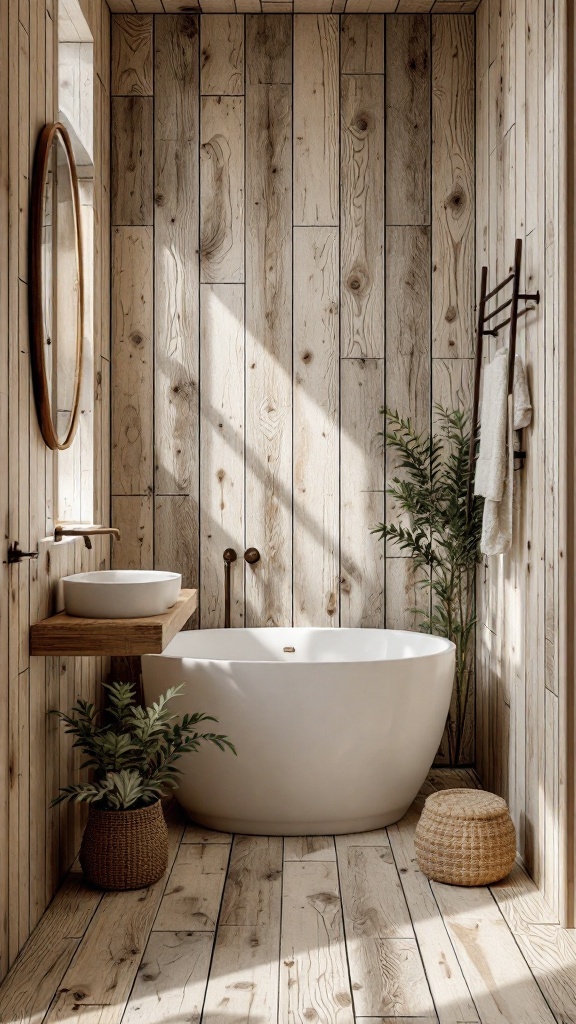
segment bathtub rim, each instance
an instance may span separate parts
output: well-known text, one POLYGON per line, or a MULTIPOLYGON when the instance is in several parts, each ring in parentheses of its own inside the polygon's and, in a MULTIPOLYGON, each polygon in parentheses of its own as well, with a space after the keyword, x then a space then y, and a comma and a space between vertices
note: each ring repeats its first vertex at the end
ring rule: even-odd
POLYGON ((289 626, 285 627, 233 627, 229 630, 222 627, 211 627, 207 629, 198 629, 180 630, 161 653, 153 654, 144 654, 141 658, 166 658, 176 661, 198 663, 204 665, 224 665, 301 666, 328 666, 349 667, 363 665, 384 665, 397 666, 424 662, 456 652, 456 645, 447 638, 435 634, 423 633, 413 630, 382 629, 375 627, 289 626), (169 653, 169 649, 172 643, 189 633, 197 636, 203 632, 232 634, 236 632, 240 633, 264 631, 272 631, 276 629, 283 629, 295 631, 309 631, 332 633, 336 630, 357 633, 370 631, 387 632, 401 635, 420 636, 438 641, 445 645, 442 649, 429 653, 400 658, 380 658, 356 660, 351 659, 335 661, 316 661, 312 660, 300 661, 242 658, 208 658, 191 655, 169 653))

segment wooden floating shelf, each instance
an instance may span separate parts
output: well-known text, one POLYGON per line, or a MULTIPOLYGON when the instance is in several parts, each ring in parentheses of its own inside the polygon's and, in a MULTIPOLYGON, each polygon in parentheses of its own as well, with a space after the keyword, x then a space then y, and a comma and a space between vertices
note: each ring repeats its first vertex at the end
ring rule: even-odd
POLYGON ((163 614, 139 618, 106 619, 74 617, 62 612, 32 625, 30 632, 30 655, 37 656, 135 656, 145 654, 160 654, 197 608, 197 590, 182 590, 175 604, 163 614))

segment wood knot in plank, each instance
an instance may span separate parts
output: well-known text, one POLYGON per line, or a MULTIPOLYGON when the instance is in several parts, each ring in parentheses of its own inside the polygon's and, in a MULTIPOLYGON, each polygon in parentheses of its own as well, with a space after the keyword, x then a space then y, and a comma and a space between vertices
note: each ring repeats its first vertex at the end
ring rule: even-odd
POLYGON ((347 1007, 351 1005, 352 1000, 348 992, 339 992, 335 994, 335 1000, 339 1005, 343 1007, 347 1007))
POLYGON ((356 266, 351 272, 346 282, 349 289, 356 295, 360 296, 366 292, 370 282, 369 276, 363 268, 356 266))
POLYGON ((456 186, 449 195, 446 200, 445 207, 450 209, 454 215, 460 216, 467 204, 467 198, 463 190, 460 186, 456 186))
POLYGON ((428 53, 427 49, 423 48, 416 53, 413 53, 408 60, 406 65, 409 73, 413 78, 418 77, 426 77, 428 70, 428 53))
MULTIPOLYGON (((194 40, 198 34, 198 24, 195 17, 189 16, 183 22, 180 29, 183 35, 189 39, 194 40)), ((192 15, 199 12, 199 8, 198 4, 182 4, 179 9, 181 13, 192 15)))
POLYGON ((364 113, 359 113, 351 124, 352 130, 357 137, 362 137, 367 134, 371 127, 371 119, 369 115, 364 113))
POLYGON ((335 893, 327 892, 322 892, 308 896, 308 901, 315 910, 324 915, 327 911, 339 909, 340 903, 339 898, 335 893))

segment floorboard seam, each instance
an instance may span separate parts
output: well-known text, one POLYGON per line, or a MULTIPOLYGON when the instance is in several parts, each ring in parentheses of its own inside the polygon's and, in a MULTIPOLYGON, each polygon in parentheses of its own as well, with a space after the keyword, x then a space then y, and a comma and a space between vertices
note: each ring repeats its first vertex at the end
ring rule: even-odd
POLYGON ((562 1012, 556 1012, 546 993, 540 983, 538 978, 527 959, 523 949, 517 939, 516 934, 504 916, 501 909, 490 888, 487 887, 491 897, 496 906, 501 917, 506 927, 512 936, 517 947, 527 966, 529 972, 534 979, 537 986, 545 1002, 553 1016, 560 1024, 563 1024, 564 1019, 562 1012))
POLYGON ((230 870, 232 855, 237 835, 233 834, 229 849, 229 852, 224 881, 222 888, 217 917, 213 933, 213 939, 210 959, 208 967, 200 1017, 200 1024, 203 1023, 207 994, 211 976, 215 953, 225 892, 230 870))
POLYGON ((342 931, 348 976, 352 1013, 355 1023, 358 1016, 356 1012, 352 982, 350 963, 348 952, 348 942, 343 902, 338 845, 335 837, 332 837, 334 842, 336 870, 337 875, 341 917, 342 923, 342 931))

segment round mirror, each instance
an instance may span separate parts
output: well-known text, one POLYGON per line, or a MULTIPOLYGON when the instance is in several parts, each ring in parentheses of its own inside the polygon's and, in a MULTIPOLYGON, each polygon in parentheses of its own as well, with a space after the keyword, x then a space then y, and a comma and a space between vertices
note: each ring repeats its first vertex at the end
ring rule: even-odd
POLYGON ((66 449, 72 442, 77 426, 81 376, 84 304, 79 190, 72 148, 66 129, 61 123, 44 126, 37 144, 33 169, 30 230, 30 338, 34 394, 40 428, 45 442, 50 449, 66 449))

